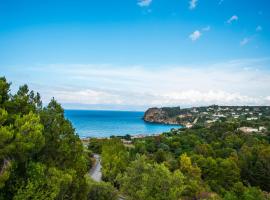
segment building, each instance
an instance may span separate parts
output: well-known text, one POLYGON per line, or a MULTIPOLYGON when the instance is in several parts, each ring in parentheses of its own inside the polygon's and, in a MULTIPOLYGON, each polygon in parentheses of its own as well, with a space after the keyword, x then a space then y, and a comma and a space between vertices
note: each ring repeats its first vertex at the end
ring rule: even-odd
POLYGON ((259 118, 255 117, 248 117, 247 120, 249 121, 253 120, 257 120, 259 118))
POLYGON ((262 132, 268 130, 265 128, 267 127, 261 126, 258 128, 260 129, 258 130, 262 132))
POLYGON ((187 128, 191 128, 193 125, 190 123, 188 123, 184 126, 187 128))
POLYGON ((255 133, 259 132, 259 129, 258 128, 248 127, 241 127, 237 129, 245 133, 251 133, 255 132, 255 133))

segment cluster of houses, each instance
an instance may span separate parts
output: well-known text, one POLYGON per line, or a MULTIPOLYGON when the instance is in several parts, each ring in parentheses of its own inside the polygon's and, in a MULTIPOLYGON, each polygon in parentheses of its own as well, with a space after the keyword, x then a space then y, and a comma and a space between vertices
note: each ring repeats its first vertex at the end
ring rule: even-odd
POLYGON ((228 118, 228 117, 236 119, 240 118, 245 119, 248 121, 257 120, 263 115, 262 111, 266 111, 265 110, 269 112, 269 107, 239 107, 235 106, 230 107, 222 106, 212 106, 208 107, 204 107, 206 108, 201 107, 190 109, 192 110, 190 112, 194 115, 204 116, 208 118, 207 123, 211 123, 216 121, 220 119, 221 118, 228 118), (199 111, 202 110, 201 112, 199 111))
MULTIPOLYGON (((250 106, 249 107, 245 106, 210 106, 208 107, 197 107, 189 109, 185 109, 185 112, 180 115, 178 115, 178 118, 186 128, 190 128, 195 125, 198 121, 205 124, 211 124, 223 118, 238 119, 250 121, 254 121, 260 119, 265 113, 270 116, 270 107, 250 106)), ((264 127, 260 127, 257 129, 249 127, 242 127, 241 130, 242 131, 246 133, 257 132, 263 132, 264 127)))

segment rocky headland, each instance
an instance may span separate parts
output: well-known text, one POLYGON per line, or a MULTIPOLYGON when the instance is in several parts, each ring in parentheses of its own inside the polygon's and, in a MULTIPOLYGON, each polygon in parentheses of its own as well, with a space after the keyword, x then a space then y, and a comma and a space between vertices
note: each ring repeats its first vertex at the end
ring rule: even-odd
POLYGON ((167 108, 167 107, 165 108, 149 108, 145 113, 143 119, 147 122, 165 124, 169 124, 173 125, 180 124, 177 120, 177 117, 180 112, 180 107, 167 108))

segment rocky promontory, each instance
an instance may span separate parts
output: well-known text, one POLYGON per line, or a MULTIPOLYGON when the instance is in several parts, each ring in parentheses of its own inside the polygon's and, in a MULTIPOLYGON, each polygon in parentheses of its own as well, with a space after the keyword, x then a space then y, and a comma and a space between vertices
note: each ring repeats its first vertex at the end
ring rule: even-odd
POLYGON ((177 117, 180 112, 180 107, 176 107, 168 108, 170 107, 166 107, 162 108, 150 108, 145 112, 144 117, 143 116, 144 121, 154 123, 168 124, 175 125, 180 123, 177 121, 177 117))
POLYGON ((145 113, 143 119, 147 122, 155 123, 176 125, 178 124, 183 126, 189 128, 193 127, 194 125, 201 126, 207 125, 208 126, 216 122, 221 122, 225 120, 241 120, 245 119, 248 121, 255 121, 259 120, 262 116, 267 115, 265 116, 270 116, 270 106, 226 106, 210 105, 212 106, 207 106, 186 108, 180 109, 180 107, 175 107, 149 108, 145 113))

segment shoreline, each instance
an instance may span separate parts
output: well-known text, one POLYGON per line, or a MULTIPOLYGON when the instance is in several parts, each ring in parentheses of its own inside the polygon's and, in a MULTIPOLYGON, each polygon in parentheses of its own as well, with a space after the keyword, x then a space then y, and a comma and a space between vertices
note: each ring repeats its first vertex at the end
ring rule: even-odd
MULTIPOLYGON (((91 139, 110 139, 117 138, 122 139, 126 136, 130 136, 131 139, 143 138, 148 137, 158 136, 163 134, 164 133, 166 132, 161 132, 163 133, 147 134, 134 134, 130 135, 130 134, 123 135, 119 135, 115 136, 113 135, 109 137, 90 137, 92 136, 86 137, 80 137, 80 140, 83 141, 87 141, 91 139)), ((183 128, 185 127, 180 127, 183 128)))
POLYGON ((154 124, 162 125, 167 126, 165 125, 171 126, 169 125, 174 126, 179 126, 184 127, 184 125, 183 124, 175 123, 166 122, 152 121, 148 121, 143 118, 142 119, 145 123, 154 124))
POLYGON ((121 135, 112 135, 109 137, 91 137, 93 136, 85 137, 80 137, 81 140, 98 139, 107 139, 118 138, 122 138, 128 135, 129 136, 131 136, 129 137, 133 139, 138 138, 143 138, 147 137, 158 136, 164 133, 163 131, 163 133, 149 134, 135 134, 129 135, 131 134, 121 135))

